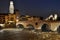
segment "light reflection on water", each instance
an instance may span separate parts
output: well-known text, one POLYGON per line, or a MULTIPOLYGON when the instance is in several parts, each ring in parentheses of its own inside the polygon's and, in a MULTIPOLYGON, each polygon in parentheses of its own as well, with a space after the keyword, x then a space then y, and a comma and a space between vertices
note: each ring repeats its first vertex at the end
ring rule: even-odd
POLYGON ((52 32, 34 32, 34 30, 32 31, 26 30, 20 29, 22 30, 18 29, 4 29, 0 31, 0 40, 49 40, 47 39, 52 40, 58 40, 56 39, 60 40, 59 37, 60 39, 60 34, 58 34, 55 32, 56 33, 52 32))
POLYGON ((28 30, 20 31, 16 31, 12 30, 14 31, 10 30, 6 30, 5 32, 4 30, 4 40, 8 40, 8 38, 12 40, 12 39, 15 40, 34 40, 36 38, 33 38, 37 36, 36 35, 32 33, 27 31, 28 30))

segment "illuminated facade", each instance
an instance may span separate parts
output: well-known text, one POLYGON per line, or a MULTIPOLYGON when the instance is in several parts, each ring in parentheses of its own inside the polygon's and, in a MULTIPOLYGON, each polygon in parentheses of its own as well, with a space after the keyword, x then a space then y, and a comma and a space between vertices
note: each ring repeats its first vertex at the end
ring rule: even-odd
POLYGON ((8 14, 2 13, 0 13, 0 24, 4 24, 5 22, 5 18, 6 20, 5 16, 9 15, 8 14))
POLYGON ((17 10, 14 11, 14 6, 13 1, 10 1, 9 12, 10 13, 0 13, 0 24, 6 24, 4 25, 11 23, 16 23, 17 16, 19 15, 19 11, 17 10))
POLYGON ((31 25, 36 29, 41 29, 42 25, 46 24, 47 26, 48 24, 49 29, 53 30, 54 31, 58 30, 57 29, 60 25, 60 21, 56 21, 58 16, 56 15, 58 14, 53 15, 55 16, 51 15, 47 18, 45 19, 43 19, 43 17, 32 16, 26 15, 25 16, 19 15, 19 10, 15 10, 14 12, 14 6, 12 0, 10 3, 9 9, 9 13, 0 13, 0 26, 4 26, 2 25, 3 23, 6 27, 10 28, 11 26, 10 24, 12 23, 16 25, 14 26, 11 27, 15 27, 15 26, 18 27, 18 25, 23 25, 25 29, 26 28, 31 26, 31 25), (53 18, 52 19, 52 20, 49 19, 53 18), (6 26, 7 25, 9 26, 6 26), (27 27, 27 25, 28 25, 28 26, 27 27))

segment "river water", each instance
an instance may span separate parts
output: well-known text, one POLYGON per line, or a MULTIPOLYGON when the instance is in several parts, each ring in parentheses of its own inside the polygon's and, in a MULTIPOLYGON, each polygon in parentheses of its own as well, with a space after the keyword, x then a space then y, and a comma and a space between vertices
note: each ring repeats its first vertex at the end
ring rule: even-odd
POLYGON ((56 32, 37 32, 26 30, 14 29, 3 29, 5 30, 1 30, 0 33, 0 40, 60 40, 60 34, 59 34, 56 32))

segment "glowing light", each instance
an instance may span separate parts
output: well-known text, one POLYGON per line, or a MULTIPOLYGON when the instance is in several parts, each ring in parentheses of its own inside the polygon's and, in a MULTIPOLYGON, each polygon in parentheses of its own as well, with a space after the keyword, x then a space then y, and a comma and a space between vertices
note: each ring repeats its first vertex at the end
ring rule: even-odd
POLYGON ((13 4, 13 1, 10 1, 10 4, 13 4))
POLYGON ((16 21, 18 22, 20 20, 17 19, 16 21))
POLYGON ((9 21, 8 20, 9 24, 14 23, 14 21, 9 21))
POLYGON ((13 1, 10 1, 9 11, 10 13, 14 13, 14 8, 13 1))
POLYGON ((52 16, 54 15, 51 15, 50 14, 49 19, 54 17, 52 16))
POLYGON ((7 21, 11 23, 15 21, 7 21))
POLYGON ((57 14, 54 15, 54 20, 57 20, 57 14))
POLYGON ((44 20, 48 20, 54 17, 53 16, 53 15, 50 15, 49 17, 44 20))
POLYGON ((17 20, 19 18, 17 15, 17 20))
POLYGON ((4 27, 6 25, 4 24, 0 24, 0 26, 4 27))

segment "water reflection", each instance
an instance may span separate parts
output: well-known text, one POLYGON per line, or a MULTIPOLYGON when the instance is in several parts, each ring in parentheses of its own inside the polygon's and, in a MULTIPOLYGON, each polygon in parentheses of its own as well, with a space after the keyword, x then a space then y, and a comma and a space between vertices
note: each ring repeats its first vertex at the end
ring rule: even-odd
POLYGON ((4 40, 35 40, 36 37, 38 36, 30 32, 27 31, 29 30, 20 31, 16 31, 12 30, 14 31, 10 30, 11 31, 6 30, 5 32, 4 30, 4 40), (34 37, 35 37, 35 38, 34 38, 34 37))
POLYGON ((52 40, 56 40, 56 39, 60 40, 59 37, 60 39, 60 34, 59 34, 55 32, 41 32, 38 30, 36 30, 40 32, 36 32, 32 30, 21 29, 23 30, 17 29, 4 29, 0 31, 0 40, 49 40, 47 39, 52 40))

